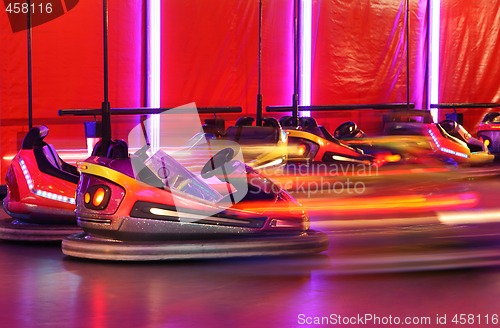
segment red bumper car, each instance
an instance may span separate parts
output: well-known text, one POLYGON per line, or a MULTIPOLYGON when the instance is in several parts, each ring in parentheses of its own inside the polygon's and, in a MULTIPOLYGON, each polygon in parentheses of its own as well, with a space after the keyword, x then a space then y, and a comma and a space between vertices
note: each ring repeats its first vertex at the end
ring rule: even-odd
POLYGON ((31 129, 24 138, 21 149, 12 161, 6 176, 7 194, 3 201, 4 210, 12 217, 0 220, 0 239, 15 240, 26 240, 41 241, 60 240, 70 234, 81 231, 76 224, 75 205, 75 192, 79 177, 79 173, 75 167, 65 162, 60 158, 52 145, 46 143, 44 139, 48 133, 48 127, 40 126, 31 129))

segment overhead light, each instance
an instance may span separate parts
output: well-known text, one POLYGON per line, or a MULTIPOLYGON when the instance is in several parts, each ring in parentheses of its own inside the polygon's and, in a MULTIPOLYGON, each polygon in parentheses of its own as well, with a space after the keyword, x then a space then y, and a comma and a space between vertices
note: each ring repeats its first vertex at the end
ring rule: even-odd
MULTIPOLYGON (((146 103, 147 101, 147 107, 154 108, 159 108, 161 101, 161 0, 147 0, 147 30, 148 64, 147 71, 148 89, 146 103)), ((151 149, 154 154, 160 148, 160 114, 154 114, 149 118, 150 126, 149 126, 151 149)))

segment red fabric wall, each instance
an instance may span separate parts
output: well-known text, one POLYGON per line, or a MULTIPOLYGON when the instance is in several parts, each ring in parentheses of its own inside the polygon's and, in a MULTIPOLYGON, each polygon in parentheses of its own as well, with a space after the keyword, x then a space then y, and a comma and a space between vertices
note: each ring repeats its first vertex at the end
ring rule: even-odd
MULTIPOLYGON (((441 52, 440 61, 441 65, 440 74, 440 102, 450 103, 465 102, 500 102, 500 45, 498 41, 500 37, 500 0, 477 0, 473 1, 461 0, 442 0, 441 13, 441 52)), ((464 113, 464 126, 471 131, 481 120, 487 110, 474 109, 458 110, 464 113)))
MULTIPOLYGON (((199 106, 241 105, 247 115, 255 113, 257 91, 258 0, 244 1, 202 0, 164 0, 162 4, 162 106, 169 107, 194 102, 199 106)), ((342 1, 338 0, 313 0, 313 57, 312 104, 344 104, 406 101, 406 46, 404 29, 405 1, 373 0, 342 1)), ((58 148, 83 148, 83 118, 57 117, 57 109, 72 107, 99 107, 103 98, 102 86, 102 12, 100 0, 82 0, 66 14, 33 29, 33 96, 34 124, 48 124, 51 131, 48 140, 58 148)), ((500 46, 497 42, 500 31, 500 0, 442 0, 440 102, 500 102, 500 97, 500 46)), ((144 5, 142 0, 109 1, 110 51, 110 102, 113 107, 128 107, 144 105, 144 5)), ((15 153, 27 128, 27 99, 26 35, 24 31, 12 33, 7 15, 0 13, 0 124, 1 158, 15 153)), ((293 90, 293 69, 292 0, 263 0, 262 90, 264 105, 291 105, 293 90)), ((426 37, 427 0, 412 0, 410 28, 410 101, 425 107, 426 37)), ((359 111, 315 115, 321 123, 332 129, 346 119, 356 120, 367 132, 376 132, 380 127, 382 113, 377 111, 359 111)), ((114 138, 126 138, 126 125, 135 123, 133 118, 113 119, 114 138)), ((468 109, 465 113, 465 127, 472 129, 484 112, 468 109)), ((2 160, 0 174, 3 182, 8 161, 2 160)), ((239 115, 229 115, 231 121, 239 115)))
MULTIPOLYGON (((162 4, 163 25, 162 30, 162 107, 177 106, 196 101, 197 106, 226 106, 237 105, 242 106, 245 114, 255 115, 258 80, 258 19, 259 1, 183 0, 185 1, 167 1, 162 4)), ((291 102, 293 89, 293 73, 292 0, 274 0, 263 2, 262 61, 262 91, 264 104, 287 104, 291 102)), ((229 116, 235 119, 236 115, 229 116)))
MULTIPOLYGON (((98 0, 86 0, 80 2, 64 15, 32 29, 33 85, 33 125, 45 124, 49 126, 50 131, 47 141, 54 144, 55 148, 85 148, 83 121, 93 119, 58 117, 58 108, 99 108, 103 99, 102 9, 102 2, 98 0)), ((142 0, 128 0, 126 1, 109 1, 109 60, 110 64, 109 81, 109 98, 112 106, 140 106, 143 100, 143 48, 136 46, 142 44, 142 0)), ((28 126, 27 91, 27 42, 26 31, 12 32, 7 15, 0 14, 0 43, 2 47, 0 54, 0 98, 1 150, 2 158, 16 153, 28 126)), ((4 181, 8 161, 2 160, 1 176, 4 181)))
MULTIPOLYGON (((334 0, 330 1, 315 1, 313 8, 313 54, 312 105, 341 104, 356 104, 402 102, 407 102, 406 80, 407 76, 406 61, 407 57, 406 34, 406 12, 405 1, 368 0, 350 1, 334 0)), ((427 0, 410 1, 410 22, 409 26, 410 36, 409 48, 410 64, 410 100, 419 108, 423 107, 425 86, 426 20, 427 0)), ((331 129, 346 120, 356 121, 367 132, 380 132, 383 112, 377 111, 350 111, 313 114, 331 129)))

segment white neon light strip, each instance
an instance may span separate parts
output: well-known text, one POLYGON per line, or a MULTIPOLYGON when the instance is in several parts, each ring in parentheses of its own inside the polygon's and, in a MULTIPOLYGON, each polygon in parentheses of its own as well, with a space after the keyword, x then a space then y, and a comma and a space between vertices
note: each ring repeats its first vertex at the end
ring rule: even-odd
MULTIPOLYGON (((147 102, 147 106, 153 108, 159 108, 161 99, 161 0, 148 0, 148 21, 149 25, 147 38, 148 38, 149 55, 148 62, 148 79, 149 89, 147 102)), ((156 114, 150 116, 150 126, 149 130, 150 137, 151 149, 154 153, 160 148, 160 114, 156 114)))
MULTIPOLYGON (((429 49, 430 61, 430 72, 429 76, 430 80, 429 82, 430 88, 430 104, 439 104, 439 83, 440 61, 440 0, 430 0, 430 45, 429 49)), ((435 123, 438 121, 439 109, 433 107, 430 111, 435 123)))
POLYGON ((29 189, 31 192, 41 197, 65 203, 76 204, 75 198, 69 197, 38 189, 35 188, 34 183, 28 170, 24 160, 20 159, 19 162, 20 166, 29 189))
MULTIPOLYGON (((302 14, 301 21, 302 23, 300 27, 301 31, 301 48, 300 83, 300 101, 299 105, 307 106, 311 105, 311 76, 312 54, 311 47, 312 49, 312 0, 301 0, 301 10, 302 14)), ((310 117, 310 111, 302 111, 301 116, 310 117)))
POLYGON ((441 150, 441 151, 449 154, 458 156, 464 158, 469 158, 469 155, 461 152, 455 151, 451 149, 441 146, 441 145, 438 139, 435 135, 432 130, 429 129, 428 131, 431 137, 439 150, 441 150))

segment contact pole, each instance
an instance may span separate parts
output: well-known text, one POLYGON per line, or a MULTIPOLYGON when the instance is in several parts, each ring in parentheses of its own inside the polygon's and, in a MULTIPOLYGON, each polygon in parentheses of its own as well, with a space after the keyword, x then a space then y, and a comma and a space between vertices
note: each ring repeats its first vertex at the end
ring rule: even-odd
MULTIPOLYGON (((31 11, 32 10, 28 10, 27 17, 27 51, 28 87, 28 128, 31 129, 33 125, 33 105, 32 82, 32 30, 31 15, 31 11)), ((31 0, 27 0, 28 8, 29 9, 31 8, 31 0)))
POLYGON ((410 13, 409 0, 406 0, 406 15, 405 13, 406 19, 406 98, 407 108, 409 111, 410 107, 410 44, 409 40, 410 20, 410 13))
POLYGON ((256 123, 257 126, 262 126, 263 106, 263 101, 261 91, 261 72, 262 40, 262 0, 259 0, 258 26, 258 89, 257 100, 256 123))
POLYGON ((298 20, 299 0, 294 0, 293 19, 293 33, 294 53, 293 58, 294 58, 293 62, 294 68, 293 72, 294 76, 294 91, 292 99, 292 122, 293 126, 297 127, 299 122, 298 115, 298 85, 299 81, 298 76, 298 62, 299 56, 298 52, 299 48, 298 43, 298 20))
MULTIPOLYGON (((102 145, 101 149, 107 153, 107 150, 111 141, 111 133, 110 110, 110 106, 108 92, 108 76, 109 72, 108 55, 108 7, 107 0, 103 0, 103 46, 104 74, 103 78, 104 100, 102 104, 102 145)), ((106 156, 106 154, 101 154, 102 156, 106 156)))

